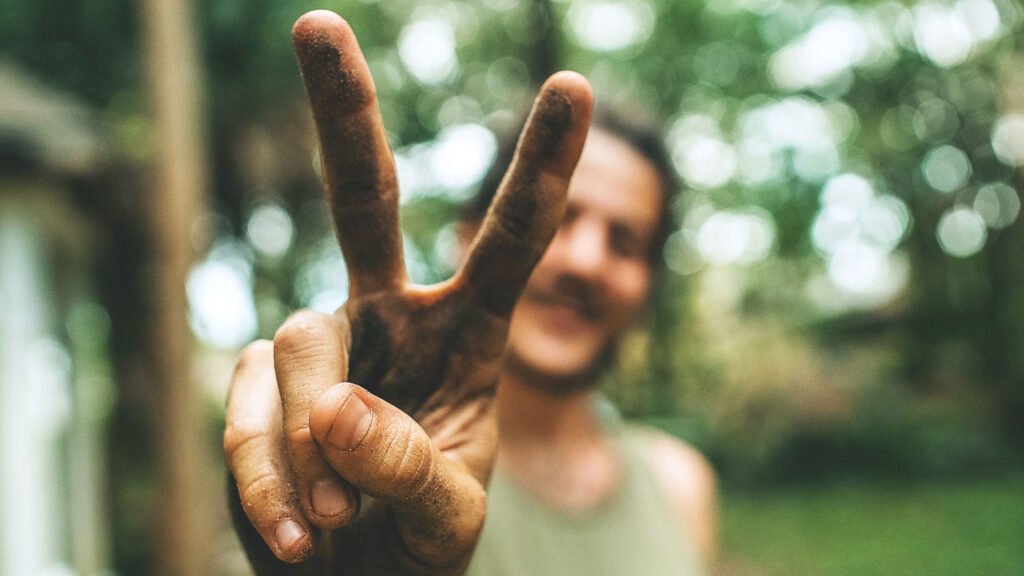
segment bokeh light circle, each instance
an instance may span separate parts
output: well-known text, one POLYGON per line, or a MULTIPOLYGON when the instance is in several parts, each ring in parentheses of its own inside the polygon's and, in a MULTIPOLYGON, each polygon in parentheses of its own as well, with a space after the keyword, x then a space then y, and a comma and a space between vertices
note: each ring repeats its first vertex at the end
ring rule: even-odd
POLYGON ((987 239, 987 230, 984 219, 972 208, 961 206, 955 206, 945 212, 940 219, 936 231, 937 238, 942 250, 953 257, 964 258, 974 255, 982 249, 987 239))

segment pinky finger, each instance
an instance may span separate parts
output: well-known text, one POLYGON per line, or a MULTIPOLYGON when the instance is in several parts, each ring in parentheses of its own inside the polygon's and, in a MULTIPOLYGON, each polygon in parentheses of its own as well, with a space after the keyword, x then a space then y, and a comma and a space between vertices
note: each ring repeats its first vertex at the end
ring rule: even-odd
POLYGON ((224 447, 228 467, 232 477, 230 504, 244 545, 253 560, 266 556, 267 547, 276 559, 291 563, 304 561, 313 552, 313 540, 310 528, 298 506, 285 458, 282 427, 282 410, 273 365, 273 351, 271 342, 261 341, 249 345, 242 353, 232 379, 227 410, 224 447), (256 540, 256 536, 264 542, 265 546, 256 540))

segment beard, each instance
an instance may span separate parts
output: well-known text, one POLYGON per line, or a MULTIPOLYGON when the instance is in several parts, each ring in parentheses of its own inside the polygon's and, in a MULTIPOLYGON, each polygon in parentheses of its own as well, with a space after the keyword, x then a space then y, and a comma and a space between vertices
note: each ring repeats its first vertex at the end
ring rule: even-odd
POLYGON ((565 397, 592 391, 598 387, 602 375, 606 374, 614 364, 618 347, 618 337, 607 343, 600 353, 586 366, 579 370, 572 373, 554 375, 537 369, 511 350, 507 354, 504 363, 504 369, 515 375, 518 381, 536 390, 555 397, 565 397))

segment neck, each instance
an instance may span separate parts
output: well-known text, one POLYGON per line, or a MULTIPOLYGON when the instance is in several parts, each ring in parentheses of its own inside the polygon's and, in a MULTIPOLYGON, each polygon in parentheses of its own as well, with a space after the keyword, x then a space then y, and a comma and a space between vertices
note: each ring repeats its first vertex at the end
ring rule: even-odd
POLYGON ((620 463, 612 442, 602 428, 595 404, 593 387, 579 388, 568 394, 558 394, 520 379, 506 370, 498 387, 497 405, 499 428, 499 443, 497 467, 521 486, 543 501, 562 510, 583 510, 592 508, 609 497, 617 484, 620 474, 620 463))
POLYGON ((581 387, 569 393, 552 392, 529 383, 521 377, 507 373, 502 375, 497 398, 500 444, 504 447, 511 447, 518 451, 535 447, 555 450, 575 447, 602 438, 602 432, 595 408, 593 387, 581 387))

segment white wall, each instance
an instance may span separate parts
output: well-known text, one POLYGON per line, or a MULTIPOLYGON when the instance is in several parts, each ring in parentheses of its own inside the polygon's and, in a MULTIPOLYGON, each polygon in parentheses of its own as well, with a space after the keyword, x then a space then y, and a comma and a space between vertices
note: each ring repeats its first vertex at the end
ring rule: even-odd
POLYGON ((106 532, 98 482, 103 469, 99 423, 83 420, 81 407, 73 405, 71 358, 60 337, 62 317, 55 309, 49 238, 40 211, 50 207, 19 202, 6 189, 0 196, 0 576, 50 576, 74 574, 101 574, 100 566, 104 565, 102 537, 106 532), (69 534, 88 530, 83 542, 69 542, 69 534), (101 536, 98 543, 92 529, 101 536))

